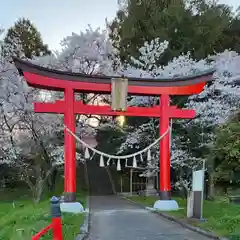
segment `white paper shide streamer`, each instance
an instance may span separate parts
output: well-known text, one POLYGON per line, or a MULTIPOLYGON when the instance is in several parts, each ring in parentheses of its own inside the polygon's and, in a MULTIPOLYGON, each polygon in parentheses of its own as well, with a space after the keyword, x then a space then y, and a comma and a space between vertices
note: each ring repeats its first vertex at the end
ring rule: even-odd
POLYGON ((103 156, 101 154, 100 159, 100 167, 105 167, 103 156))
POLYGON ((150 148, 147 152, 147 161, 151 161, 151 153, 150 148))
POLYGON ((137 168, 137 163, 136 156, 134 156, 133 159, 133 168, 137 168))
POLYGON ((121 166, 120 159, 118 159, 117 162, 117 171, 121 171, 121 166))
POLYGON ((90 155, 88 147, 86 147, 85 150, 84 158, 86 159, 90 159, 90 155))

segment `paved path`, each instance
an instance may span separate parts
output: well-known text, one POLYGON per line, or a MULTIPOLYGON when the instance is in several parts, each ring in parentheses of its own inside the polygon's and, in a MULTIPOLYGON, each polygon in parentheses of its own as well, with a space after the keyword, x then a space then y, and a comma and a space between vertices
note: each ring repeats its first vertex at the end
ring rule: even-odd
POLYGON ((210 239, 184 228, 178 224, 174 223, 148 211, 116 196, 110 196, 104 197, 98 196, 96 197, 91 197, 90 202, 91 213, 90 220, 90 232, 88 240, 208 240, 210 239))

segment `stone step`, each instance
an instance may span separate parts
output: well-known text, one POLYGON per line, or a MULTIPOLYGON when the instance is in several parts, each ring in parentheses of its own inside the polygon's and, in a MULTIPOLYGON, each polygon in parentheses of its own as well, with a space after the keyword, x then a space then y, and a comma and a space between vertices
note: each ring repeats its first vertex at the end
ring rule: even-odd
POLYGON ((87 166, 89 182, 89 188, 90 195, 94 196, 114 195, 110 179, 109 178, 108 174, 105 168, 99 166, 99 165, 98 161, 94 160, 91 160, 87 162, 87 166))

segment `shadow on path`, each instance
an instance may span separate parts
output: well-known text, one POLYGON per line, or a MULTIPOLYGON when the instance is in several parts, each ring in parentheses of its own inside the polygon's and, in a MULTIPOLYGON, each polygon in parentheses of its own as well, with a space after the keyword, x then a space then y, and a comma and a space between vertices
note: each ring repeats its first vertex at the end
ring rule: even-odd
POLYGON ((94 196, 90 198, 90 232, 88 240, 208 240, 210 239, 184 228, 177 224, 150 212, 131 203, 117 196, 94 196))

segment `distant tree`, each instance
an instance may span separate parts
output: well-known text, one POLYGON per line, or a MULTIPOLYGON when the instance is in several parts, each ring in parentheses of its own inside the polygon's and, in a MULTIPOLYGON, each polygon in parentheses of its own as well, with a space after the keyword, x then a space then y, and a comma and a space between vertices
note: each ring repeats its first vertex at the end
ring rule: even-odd
POLYGON ((216 181, 221 181, 233 183, 239 183, 240 179, 239 175, 240 171, 240 111, 236 116, 227 123, 218 128, 216 133, 216 140, 211 154, 214 158, 215 172, 214 176, 216 181))
POLYGON ((46 44, 44 44, 41 35, 37 29, 30 20, 24 18, 20 18, 13 26, 9 28, 4 39, 3 52, 4 56, 14 56, 32 58, 35 56, 41 56, 48 55, 51 53, 46 44))
POLYGON ((114 46, 119 49, 121 60, 129 60, 130 57, 139 57, 139 53, 138 49, 147 41, 158 38, 162 41, 169 41, 169 47, 157 64, 165 64, 174 57, 176 57, 183 53, 190 52, 192 57, 199 60, 208 56, 208 54, 213 54, 216 52, 221 52, 230 47, 232 49, 237 44, 236 41, 240 42, 236 37, 235 42, 233 46, 232 35, 236 33, 232 30, 225 34, 223 30, 228 29, 233 18, 230 6, 217 4, 213 1, 199 0, 151 0, 130 0, 128 1, 121 1, 120 8, 115 19, 109 24, 110 37, 113 41, 114 46))
POLYGON ((238 14, 232 21, 229 28, 225 29, 224 32, 225 38, 221 40, 224 41, 225 47, 227 49, 232 49, 239 53, 240 51, 240 14, 238 14))

